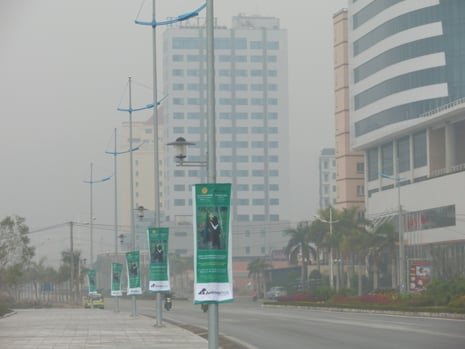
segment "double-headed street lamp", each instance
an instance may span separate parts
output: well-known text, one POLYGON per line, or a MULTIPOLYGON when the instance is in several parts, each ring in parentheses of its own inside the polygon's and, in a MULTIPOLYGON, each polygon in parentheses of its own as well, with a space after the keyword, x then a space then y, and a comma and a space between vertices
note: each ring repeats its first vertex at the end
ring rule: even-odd
MULTIPOLYGON (((206 59, 207 67, 207 148, 207 160, 206 164, 207 170, 207 183, 216 183, 216 134, 215 111, 215 77, 214 73, 215 69, 214 50, 214 0, 207 0, 206 5, 206 39, 207 55, 206 59)), ((219 303, 209 303, 208 320, 208 349, 217 349, 219 346, 219 303)), ((182 153, 179 154, 182 158, 182 153)))
POLYGON ((90 264, 91 268, 92 268, 94 260, 93 239, 93 219, 94 221, 93 212, 93 184, 107 181, 111 179, 111 176, 95 180, 93 178, 93 165, 91 162, 90 167, 90 175, 89 180, 85 180, 82 182, 89 184, 90 188, 90 264))
MULTIPOLYGON (((329 221, 325 220, 320 217, 315 215, 314 217, 318 220, 324 223, 328 223, 330 228, 330 237, 332 240, 333 228, 333 223, 336 223, 340 221, 336 220, 338 221, 333 221, 332 212, 332 207, 329 207, 329 221)), ((333 250, 332 243, 331 241, 330 253, 330 257, 329 255, 330 261, 330 286, 332 290, 334 287, 334 282, 333 277, 334 279, 333 266, 334 261, 333 258, 333 250)))
MULTIPOLYGON (((156 21, 156 4, 155 0, 152 0, 152 21, 140 21, 136 20, 135 23, 141 25, 152 26, 152 45, 153 57, 152 61, 153 75, 153 100, 158 101, 157 90, 157 52, 156 29, 157 26, 173 24, 179 22, 184 21, 199 15, 199 12, 205 8, 206 4, 202 5, 193 11, 186 13, 165 21, 156 21)), ((160 225, 160 201, 159 178, 158 138, 158 115, 157 108, 154 108, 153 119, 154 151, 154 226, 157 227, 160 225)), ((162 326, 162 301, 160 292, 157 292, 156 299, 157 325, 158 327, 162 326)))
MULTIPOLYGON (((134 151, 139 150, 142 144, 128 150, 124 151, 117 151, 117 131, 115 127, 114 132, 114 152, 107 151, 104 153, 114 155, 114 247, 115 259, 118 255, 118 201, 117 180, 117 155, 128 153, 134 151)), ((119 298, 120 297, 116 296, 115 309, 116 312, 119 312, 119 298)))

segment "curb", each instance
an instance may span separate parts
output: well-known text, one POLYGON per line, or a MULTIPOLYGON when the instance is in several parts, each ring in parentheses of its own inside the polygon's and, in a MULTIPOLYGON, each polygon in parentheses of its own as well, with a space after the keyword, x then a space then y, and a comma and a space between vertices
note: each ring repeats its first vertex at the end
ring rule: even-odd
POLYGON ((12 311, 10 312, 5 314, 1 316, 0 315, 0 319, 9 317, 17 314, 17 312, 16 311, 12 311))
POLYGON ((381 314, 388 315, 405 316, 422 317, 439 318, 448 319, 465 320, 465 314, 451 313, 445 313, 423 312, 408 312, 396 311, 384 310, 362 309, 341 308, 331 307, 322 307, 302 306, 282 305, 262 304, 262 307, 285 307, 303 309, 324 311, 333 312, 343 312, 362 313, 381 314))

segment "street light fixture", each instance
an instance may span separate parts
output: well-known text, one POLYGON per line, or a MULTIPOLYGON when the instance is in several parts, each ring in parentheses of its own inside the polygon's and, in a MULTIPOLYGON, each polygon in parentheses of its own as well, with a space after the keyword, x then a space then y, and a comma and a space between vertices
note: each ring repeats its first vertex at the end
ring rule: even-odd
POLYGON ((167 143, 167 145, 176 147, 175 148, 175 152, 176 164, 178 166, 207 166, 207 161, 187 161, 183 160, 187 157, 187 146, 191 145, 195 145, 195 143, 189 142, 183 137, 179 137, 173 142, 167 143))
MULTIPOLYGON (((156 21, 156 1, 152 0, 152 21, 142 21, 136 20, 135 23, 141 25, 152 26, 152 57, 153 79, 153 100, 157 101, 158 97, 157 96, 157 52, 156 29, 157 26, 168 25, 187 20, 193 17, 198 16, 200 11, 204 9, 207 5, 206 3, 202 5, 193 11, 182 14, 172 19, 164 21, 156 21)), ((153 119, 154 152, 154 226, 156 227, 160 225, 160 206, 159 169, 158 146, 158 113, 156 108, 154 108, 153 119)), ((156 293, 157 328, 162 326, 162 301, 160 292, 156 293)))
POLYGON ((141 221, 144 217, 144 211, 147 209, 143 208, 145 207, 141 205, 137 207, 137 211, 138 217, 141 221))
POLYGON ((112 178, 111 177, 111 176, 95 180, 93 178, 93 163, 91 163, 90 166, 90 176, 89 180, 84 180, 83 182, 87 184, 89 184, 90 188, 90 265, 92 268, 94 260, 93 239, 93 219, 94 221, 93 212, 93 184, 107 181, 112 178))
POLYGON ((402 178, 398 176, 395 177, 381 173, 380 174, 381 177, 395 181, 397 186, 397 197, 398 233, 399 255, 399 293, 405 293, 406 289, 405 274, 404 275, 405 267, 404 244, 404 234, 403 213, 401 204, 400 193, 400 187, 402 178))
MULTIPOLYGON (((134 177, 133 168, 133 135, 132 114, 134 111, 138 111, 152 108, 156 109, 153 103, 148 104, 144 107, 134 108, 132 106, 132 80, 129 76, 128 81, 129 103, 128 108, 117 108, 118 111, 128 112, 129 116, 129 135, 130 173, 130 202, 131 212, 130 216, 131 224, 131 244, 133 249, 135 249, 135 227, 134 216, 132 212, 134 205, 134 182, 133 175, 134 177)), ((136 315, 136 298, 134 294, 132 297, 132 316, 135 317, 136 315)), ((153 101, 156 103, 156 100, 153 101)))
MULTIPOLYGON (((105 151, 106 154, 110 154, 114 156, 114 232, 115 230, 114 237, 114 247, 115 259, 119 258, 118 257, 118 244, 117 240, 118 234, 118 206, 117 175, 117 155, 128 153, 134 151, 139 150, 143 143, 135 147, 125 151, 117 151, 117 131, 115 127, 114 132, 114 151, 110 152, 111 151, 105 151)), ((116 296, 115 309, 116 312, 119 312, 119 298, 120 297, 116 296)), ((154 106, 150 104, 144 108, 154 106)))
MULTIPOLYGON (((335 223, 339 222, 339 220, 333 221, 332 216, 332 207, 329 207, 329 212, 330 216, 329 221, 325 220, 320 217, 316 215, 314 215, 315 218, 320 221, 324 223, 328 223, 330 228, 330 236, 332 236, 333 230, 333 223, 335 223)), ((334 279, 333 266, 333 262, 334 264, 333 257, 333 248, 331 243, 330 252, 330 288, 332 289, 334 288, 334 284, 333 277, 334 279)))

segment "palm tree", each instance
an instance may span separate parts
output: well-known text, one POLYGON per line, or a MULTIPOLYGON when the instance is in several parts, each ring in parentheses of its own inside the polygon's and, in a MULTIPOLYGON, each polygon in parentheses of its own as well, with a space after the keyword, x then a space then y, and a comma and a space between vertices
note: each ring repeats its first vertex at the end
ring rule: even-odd
POLYGON ((261 258, 257 258, 248 264, 248 269, 249 273, 247 277, 252 278, 255 290, 259 296, 265 294, 265 270, 271 267, 271 265, 261 258))
POLYGON ((286 235, 291 236, 285 249, 285 253, 289 256, 290 263, 297 265, 298 263, 298 257, 300 256, 302 262, 301 279, 301 285, 305 284, 307 280, 308 270, 308 264, 310 263, 311 257, 318 259, 315 247, 312 246, 311 239, 310 227, 308 222, 300 222, 295 229, 287 229, 285 232, 286 235))
POLYGON ((338 259, 336 277, 336 290, 339 291, 343 270, 343 266, 344 260, 352 261, 352 270, 349 268, 347 279, 347 286, 350 287, 350 272, 353 271, 354 262, 357 256, 360 264, 360 257, 366 250, 367 239, 366 228, 368 221, 360 216, 358 208, 354 207, 350 208, 345 208, 342 210, 333 212, 333 217, 336 217, 335 230, 334 228, 330 243, 336 251, 336 259, 338 259))
POLYGON ((309 232, 309 241, 314 244, 315 248, 315 252, 317 263, 318 272, 321 276, 321 270, 320 259, 321 249, 325 247, 325 240, 328 233, 328 224, 317 219, 313 221, 310 225, 309 232))
POLYGON ((396 287, 397 264, 396 260, 398 244, 398 234, 392 223, 383 223, 378 226, 374 227, 375 240, 373 242, 373 247, 372 245, 370 256, 373 263, 374 275, 374 283, 373 287, 376 289, 377 288, 378 272, 380 259, 383 253, 388 253, 391 257, 392 288, 396 287))

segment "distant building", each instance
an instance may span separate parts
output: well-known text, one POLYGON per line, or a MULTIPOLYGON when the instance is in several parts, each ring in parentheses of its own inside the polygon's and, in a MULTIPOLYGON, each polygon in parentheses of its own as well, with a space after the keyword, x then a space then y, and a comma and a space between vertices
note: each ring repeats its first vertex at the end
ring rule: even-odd
POLYGON ((336 165, 335 152, 334 148, 324 148, 320 154, 319 161, 320 195, 320 209, 325 209, 330 207, 334 207, 336 203, 336 165))
MULTIPOLYGON (((272 250, 281 248, 287 244, 287 238, 282 232, 290 226, 289 136, 287 31, 281 28, 278 18, 254 16, 237 16, 232 19, 232 28, 215 24, 215 85, 217 182, 232 183, 233 256, 251 258, 269 255, 272 250)), ((165 145, 181 137, 196 144, 188 148, 187 161, 199 163, 206 160, 207 144, 206 117, 207 113, 206 66, 206 35, 204 18, 198 17, 165 28, 163 35, 163 94, 168 96, 161 107, 163 124, 159 126, 159 158, 161 209, 161 224, 170 228, 170 250, 181 256, 193 255, 192 202, 192 184, 207 182, 207 168, 200 166, 177 166, 175 156, 175 148, 165 145)), ((150 224, 150 214, 153 218, 153 148, 152 121, 134 123, 133 144, 147 140, 139 151, 134 152, 135 207, 142 204, 147 210, 142 221, 138 220, 136 211, 136 246, 145 247, 144 223, 150 224)), ((125 218, 121 224, 130 224, 129 191, 129 160, 121 156, 118 160, 123 170, 119 180, 121 189, 121 211, 125 218)), ((124 139, 127 148, 128 135, 124 139)))
POLYGON ((350 139, 350 130, 349 113, 350 109, 349 96, 349 68, 348 45, 348 14, 347 10, 342 10, 333 15, 334 37, 334 65, 335 87, 335 145, 336 171, 336 199, 335 208, 340 209, 354 207, 358 208, 360 212, 364 212, 365 202, 364 163, 364 153, 359 151, 355 151, 351 148, 350 139))

